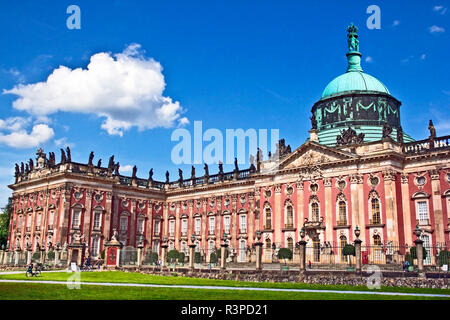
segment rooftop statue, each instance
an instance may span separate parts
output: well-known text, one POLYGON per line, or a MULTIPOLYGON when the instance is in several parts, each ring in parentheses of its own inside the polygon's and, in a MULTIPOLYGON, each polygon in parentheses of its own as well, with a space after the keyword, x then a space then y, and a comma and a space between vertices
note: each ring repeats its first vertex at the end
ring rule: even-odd
POLYGON ((153 168, 151 168, 149 172, 149 176, 148 180, 151 181, 153 181, 153 168))
POLYGON ((193 165, 191 168, 191 179, 194 180, 196 175, 195 174, 195 168, 193 165))
POLYGON ((310 118, 311 122, 311 126, 313 130, 317 130, 317 121, 314 113, 310 118))
POLYGON ((88 165, 89 166, 93 166, 93 163, 94 153, 92 150, 89 156, 88 165))
POLYGON ((166 175, 166 179, 165 183, 168 184, 169 182, 169 174, 170 176, 169 171, 166 171, 165 177, 166 175))
POLYGON ((66 162, 66 156, 64 151, 65 150, 61 148, 60 150, 61 152, 61 159, 60 163, 63 164, 67 163, 66 162))
POLYGON ((383 140, 385 138, 389 138, 393 130, 391 126, 387 123, 384 123, 382 130, 382 136, 383 140))
POLYGON ((209 169, 207 164, 205 162, 204 168, 205 174, 204 175, 205 177, 209 177, 209 169))
POLYGON ((114 166, 114 175, 118 176, 120 175, 119 172, 120 164, 118 161, 114 166))
POLYGON ((102 159, 99 159, 97 164, 97 168, 98 166, 100 168, 102 164, 102 159))
POLYGON ((67 162, 71 163, 69 162, 71 162, 71 151, 68 145, 66 148, 67 162))
POLYGON ((397 142, 402 143, 403 143, 403 131, 401 126, 397 128, 397 142))
POLYGON ((358 28, 351 23, 351 25, 347 28, 348 36, 348 41, 349 51, 351 52, 355 51, 358 52, 359 50, 359 43, 358 36, 357 31, 358 33, 358 28))
POLYGON ((238 164, 237 156, 236 158, 235 156, 234 163, 234 167, 235 167, 234 171, 237 172, 239 171, 238 164))
POLYGON ((432 120, 429 120, 429 125, 428 127, 430 134, 429 138, 432 139, 436 138, 436 130, 433 124, 432 120))
POLYGON ((132 176, 133 180, 135 178, 137 178, 137 167, 135 164, 132 170, 132 176))
POLYGON ((30 171, 33 171, 34 169, 34 163, 32 159, 30 157, 29 161, 29 165, 30 171))

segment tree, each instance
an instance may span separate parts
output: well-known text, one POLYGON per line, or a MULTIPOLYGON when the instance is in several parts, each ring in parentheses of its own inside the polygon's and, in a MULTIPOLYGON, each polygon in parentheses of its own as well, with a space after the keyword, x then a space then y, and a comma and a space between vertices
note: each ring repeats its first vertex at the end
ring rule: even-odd
POLYGON ((184 263, 185 259, 185 254, 184 252, 180 252, 178 258, 178 262, 180 263, 184 263))
POLYGON ((291 250, 288 248, 280 248, 278 252, 278 259, 284 259, 285 263, 286 266, 287 262, 286 260, 289 259, 289 260, 292 259, 293 254, 291 250))
POLYGON ((8 198, 8 204, 2 209, 2 213, 0 213, 0 247, 4 245, 6 246, 8 239, 8 235, 10 219, 12 212, 12 198, 8 198))
POLYGON ((158 253, 154 252, 153 251, 150 255, 150 262, 154 264, 156 264, 158 260, 158 253))
POLYGON ((47 254, 47 259, 50 260, 54 260, 55 258, 55 252, 52 250, 50 250, 47 254))
POLYGON ((175 249, 173 249, 169 251, 167 255, 167 262, 172 263, 176 262, 176 261, 179 257, 180 253, 175 249))
POLYGON ((450 251, 447 251, 443 250, 441 251, 440 251, 438 259, 439 259, 439 263, 441 267, 444 265, 449 265, 450 263, 450 251))
MULTIPOLYGON (((342 250, 342 254, 347 257, 347 256, 356 256, 356 255, 355 247, 354 246, 350 244, 346 244, 342 250)), ((351 258, 349 257, 349 263, 351 267, 351 258)))
MULTIPOLYGON (((216 250, 216 254, 218 258, 221 258, 221 248, 219 248, 216 250)), ((229 252, 226 248, 225 254, 225 258, 228 258, 229 252)))
POLYGON ((196 263, 200 263, 201 261, 201 256, 200 252, 195 252, 194 257, 194 262, 196 263))

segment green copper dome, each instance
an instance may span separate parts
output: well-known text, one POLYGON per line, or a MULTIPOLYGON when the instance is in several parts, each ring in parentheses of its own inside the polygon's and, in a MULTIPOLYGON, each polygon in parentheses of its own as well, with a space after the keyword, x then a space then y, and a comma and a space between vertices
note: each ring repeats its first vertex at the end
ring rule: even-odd
POLYGON ((369 91, 390 94, 386 86, 374 77, 364 73, 361 67, 361 54, 359 51, 359 42, 357 32, 357 28, 352 24, 348 29, 348 44, 349 50, 346 55, 348 60, 348 65, 347 72, 333 79, 326 87, 322 94, 322 98, 323 98, 345 92, 356 91, 369 91))
POLYGON ((322 94, 322 98, 332 95, 344 92, 353 91, 370 91, 379 92, 383 93, 390 94, 388 90, 384 84, 374 77, 370 75, 363 72, 357 71, 347 71, 347 72, 337 77, 330 82, 326 87, 322 94))

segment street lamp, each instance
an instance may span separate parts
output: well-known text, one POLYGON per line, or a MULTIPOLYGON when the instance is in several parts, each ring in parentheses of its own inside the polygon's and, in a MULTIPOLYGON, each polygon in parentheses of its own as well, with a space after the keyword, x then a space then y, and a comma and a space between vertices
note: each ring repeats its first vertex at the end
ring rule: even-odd
POLYGON ((194 244, 195 240, 195 236, 193 235, 191 235, 191 243, 194 244))
POLYGON ((305 231, 303 227, 300 232, 300 236, 302 240, 305 238, 305 231))
MULTIPOLYGON (((164 235, 163 238, 163 243, 167 243, 168 240, 167 235, 164 235)), ((141 234, 141 238, 142 240, 142 236, 141 234)))
POLYGON ((227 234, 224 230, 223 237, 223 242, 225 243, 227 239, 227 234))
POLYGON ((361 232, 360 231, 359 227, 357 225, 356 228, 354 232, 357 239, 359 238, 361 232))
POLYGON ((415 229, 414 232, 414 233, 418 239, 419 239, 422 232, 422 231, 417 224, 415 229))
POLYGON ((258 242, 260 241, 261 237, 261 232, 262 231, 258 230, 257 229, 256 234, 258 242))

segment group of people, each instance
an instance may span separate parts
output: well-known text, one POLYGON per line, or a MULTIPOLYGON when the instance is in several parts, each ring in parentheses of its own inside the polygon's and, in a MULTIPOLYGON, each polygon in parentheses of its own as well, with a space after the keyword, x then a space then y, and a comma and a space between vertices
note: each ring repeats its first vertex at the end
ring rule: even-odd
POLYGON ((82 267, 82 270, 90 270, 94 268, 99 270, 102 264, 101 258, 100 260, 99 258, 93 266, 91 263, 91 259, 89 256, 85 261, 82 267))

